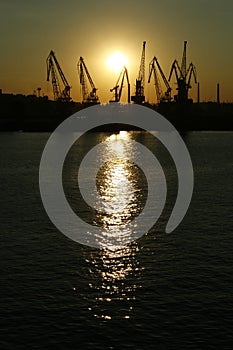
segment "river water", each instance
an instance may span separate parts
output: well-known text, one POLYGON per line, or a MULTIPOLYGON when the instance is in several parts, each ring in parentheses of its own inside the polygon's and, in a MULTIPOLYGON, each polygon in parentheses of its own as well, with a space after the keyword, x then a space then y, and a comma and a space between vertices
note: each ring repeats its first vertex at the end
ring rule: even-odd
POLYGON ((145 203, 147 192, 147 181, 140 169, 130 162, 121 162, 117 159, 107 163, 99 172, 97 182, 107 210, 107 214, 93 212, 82 199, 77 184, 77 168, 85 153, 99 142, 106 140, 115 140, 118 148, 124 138, 128 147, 123 151, 130 154, 132 140, 139 141, 156 154, 162 165, 166 176, 168 191, 165 209, 157 223, 150 232, 127 246, 117 250, 97 249, 74 242, 58 231, 49 219, 43 207, 39 192, 38 177, 41 154, 49 137, 49 133, 0 133, 1 194, 0 198, 1 216, 0 226, 1 238, 1 295, 0 302, 1 328, 0 349, 197 349, 231 349, 233 345, 233 282, 232 278, 233 247, 232 226, 233 222, 232 199, 233 159, 233 132, 191 132, 183 136, 193 162, 195 181, 192 202, 184 219, 172 234, 165 234, 164 230, 177 194, 177 175, 174 165, 165 148, 146 132, 125 132, 120 134, 100 133, 88 133, 70 151, 64 166, 63 182, 66 195, 72 209, 86 221, 102 227, 111 227, 114 232, 117 226, 129 221, 140 213, 145 203), (121 211, 127 201, 127 206, 121 211))

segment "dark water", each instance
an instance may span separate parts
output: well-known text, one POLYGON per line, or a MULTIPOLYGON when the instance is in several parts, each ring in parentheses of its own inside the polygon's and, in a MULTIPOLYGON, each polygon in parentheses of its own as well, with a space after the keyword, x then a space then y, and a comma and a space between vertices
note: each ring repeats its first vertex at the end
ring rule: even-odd
MULTIPOLYGON (((195 187, 192 202, 186 216, 175 232, 169 235, 164 234, 164 228, 176 195, 177 183, 174 166, 163 148, 144 133, 131 133, 128 137, 143 143, 149 148, 158 153, 166 175, 169 193, 165 210, 157 225, 145 236, 123 249, 115 251, 99 250, 73 242, 60 233, 48 219, 40 199, 38 184, 38 170, 41 154, 49 134, 26 133, 4 133, 0 134, 1 204, 1 291, 0 306, 1 328, 0 349, 233 349, 233 284, 232 275, 233 249, 232 224, 233 134, 229 132, 194 132, 184 136, 192 158, 195 177, 195 187)), ((88 216, 88 212, 77 191, 72 173, 72 158, 76 153, 75 162, 93 145, 110 135, 93 133, 81 141, 78 147, 80 153, 71 152, 64 171, 64 186, 71 205, 84 217, 88 216)), ((135 184, 138 206, 143 205, 143 193, 147 188, 138 169, 127 167, 126 172, 133 171, 140 180, 135 184)), ((107 185, 103 187, 104 195, 108 195, 107 185)), ((113 169, 112 165, 109 169, 103 169, 103 174, 113 169)), ((122 200, 127 189, 123 187, 122 200)), ((121 167, 116 171, 125 173, 121 167)), ((127 214, 122 220, 129 220, 127 214)))

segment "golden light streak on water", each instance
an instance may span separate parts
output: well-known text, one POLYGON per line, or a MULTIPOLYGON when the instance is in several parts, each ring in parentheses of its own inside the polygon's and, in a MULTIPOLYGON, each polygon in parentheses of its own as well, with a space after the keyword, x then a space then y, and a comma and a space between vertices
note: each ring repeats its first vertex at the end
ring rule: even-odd
MULTIPOLYGON (((132 155, 134 151, 133 143, 129 133, 125 131, 121 131, 120 133, 111 135, 107 137, 106 148, 101 156, 104 158, 111 153, 117 153, 117 157, 114 157, 103 166, 98 173, 97 180, 97 188, 102 200, 102 205, 96 217, 98 224, 109 229, 110 234, 115 235, 131 235, 124 226, 140 213, 143 207, 141 189, 138 183, 142 174, 138 167, 134 163, 124 160, 127 156, 132 155)), ((130 277, 134 275, 140 276, 142 269, 138 260, 137 261, 138 245, 136 242, 120 249, 111 250, 107 249, 93 253, 90 260, 90 254, 86 260, 89 265, 89 270, 94 282, 89 284, 89 288, 97 294, 93 303, 89 308, 94 317, 110 321, 115 317, 119 317, 123 319, 129 319, 134 308, 135 294, 136 289, 141 287, 140 282, 135 283, 130 277), (125 310, 120 310, 116 309, 116 305, 124 299, 128 306, 125 310)))
MULTIPOLYGON (((132 162, 125 159, 129 158, 133 158, 134 145, 129 133, 125 131, 121 131, 120 133, 108 136, 106 140, 106 147, 101 155, 102 159, 109 159, 109 155, 114 154, 110 161, 106 161, 103 166, 99 171, 97 177, 97 187, 100 197, 101 207, 98 208, 98 212, 96 216, 96 224, 108 229, 109 234, 120 239, 124 236, 125 238, 130 236, 132 233, 130 229, 125 226, 134 219, 139 214, 143 207, 142 198, 142 190, 138 184, 142 175, 142 174, 138 167, 132 162)), ((111 249, 118 249, 117 245, 111 249)))

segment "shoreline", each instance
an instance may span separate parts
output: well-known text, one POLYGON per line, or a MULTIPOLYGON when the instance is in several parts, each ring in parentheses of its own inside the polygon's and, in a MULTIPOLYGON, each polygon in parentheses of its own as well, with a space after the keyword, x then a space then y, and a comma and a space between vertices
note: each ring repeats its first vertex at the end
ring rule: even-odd
MULTIPOLYGON (((45 97, 37 97, 33 95, 23 96, 25 95, 0 94, 0 131, 13 131, 36 132, 51 132, 55 130, 58 125, 68 117, 76 112, 88 107, 88 105, 75 102, 70 102, 52 101, 45 97)), ((165 103, 159 106, 147 103, 144 104, 145 107, 150 108, 158 112, 171 122, 178 131, 233 131, 233 103, 220 103, 212 102, 190 103, 182 105, 174 103, 165 103)), ((110 131, 110 132, 122 130, 130 131, 131 130, 138 130, 138 128, 123 124, 109 124, 105 126, 98 127, 95 131, 110 131)))

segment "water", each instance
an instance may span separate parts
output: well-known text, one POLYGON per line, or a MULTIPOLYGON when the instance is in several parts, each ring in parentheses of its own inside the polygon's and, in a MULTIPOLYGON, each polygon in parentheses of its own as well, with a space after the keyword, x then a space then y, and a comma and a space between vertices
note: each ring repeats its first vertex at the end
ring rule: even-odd
MULTIPOLYGON (((195 177, 195 187, 192 202, 186 216, 175 232, 169 235, 164 234, 164 229, 176 196, 177 182, 174 165, 162 146, 145 133, 127 133, 128 146, 133 139, 143 143, 157 154, 164 169, 168 185, 168 196, 165 209, 157 225, 146 235, 123 249, 114 251, 98 250, 73 242, 60 233, 49 220, 43 208, 38 190, 38 170, 41 154, 49 135, 45 133, 1 133, 0 138, 1 194, 0 198, 1 214, 1 292, 0 304, 1 328, 0 349, 7 349, 228 349, 232 349, 233 303, 232 261, 233 251, 232 226, 233 218, 232 208, 233 140, 232 132, 193 132, 183 136, 192 157, 195 177)), ((64 167, 64 187, 71 207, 87 221, 109 226, 132 219, 144 206, 147 184, 139 169, 130 163, 119 163, 107 164, 99 173, 99 186, 109 206, 107 199, 116 196, 117 182, 115 189, 110 186, 115 180, 114 172, 121 180, 121 202, 115 201, 107 216, 92 211, 81 199, 77 186, 75 171, 78 163, 90 147, 109 137, 120 137, 102 133, 92 133, 84 138, 71 151, 64 167), (121 209, 126 199, 125 194, 129 190, 132 198, 122 215, 115 215, 115 209, 121 209)))

